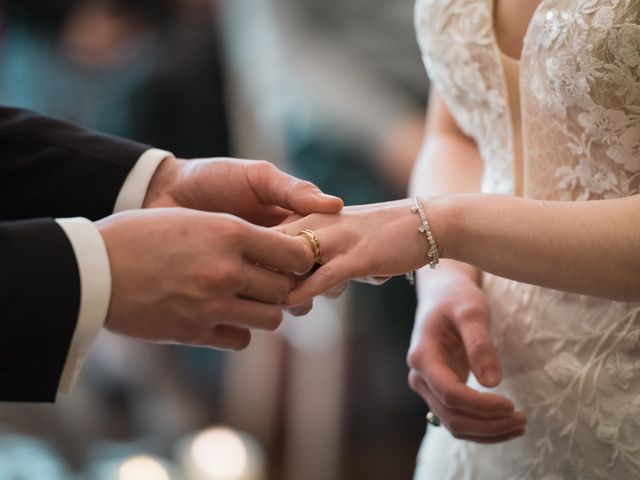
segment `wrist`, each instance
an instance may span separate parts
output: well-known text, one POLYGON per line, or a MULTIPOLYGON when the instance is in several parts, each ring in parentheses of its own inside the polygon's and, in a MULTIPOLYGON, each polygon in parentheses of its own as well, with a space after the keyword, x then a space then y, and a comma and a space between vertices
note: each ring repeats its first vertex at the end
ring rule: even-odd
POLYGON ((472 284, 478 287, 480 286, 480 271, 471 265, 448 259, 443 260, 435 271, 428 268, 424 268, 416 272, 417 277, 416 286, 416 292, 419 300, 422 301, 431 297, 434 291, 438 291, 444 285, 449 285, 472 284))
POLYGON ((442 259, 435 271, 428 268, 423 268, 417 271, 418 284, 420 287, 429 285, 440 282, 442 278, 463 278, 472 281, 477 284, 480 284, 480 270, 472 265, 452 259, 442 259))
POLYGON ((438 267, 437 272, 426 268, 418 272, 418 278, 416 288, 416 292, 419 305, 430 304, 434 298, 438 298, 445 292, 459 291, 461 289, 471 289, 476 290, 482 287, 479 282, 480 272, 472 266, 458 262, 449 260, 445 260, 442 265, 443 268, 438 267))
POLYGON ((420 198, 432 232, 440 257, 440 261, 435 271, 427 268, 421 269, 418 273, 420 284, 425 285, 435 281, 439 281, 444 277, 464 277, 464 279, 479 283, 479 270, 471 265, 458 261, 459 240, 463 237, 461 233, 462 215, 461 209, 462 203, 458 201, 460 195, 441 195, 433 197, 420 198))
POLYGON ((171 155, 162 161, 156 170, 149 184, 142 208, 152 208, 155 206, 160 206, 161 200, 169 194, 171 186, 174 184, 181 166, 186 160, 179 160, 171 155))
POLYGON ((438 251, 441 261, 445 259, 458 260, 459 243, 461 236, 461 223, 462 215, 461 202, 458 201, 460 195, 439 195, 431 197, 421 197, 421 201, 431 228, 433 237, 437 245, 438 251))

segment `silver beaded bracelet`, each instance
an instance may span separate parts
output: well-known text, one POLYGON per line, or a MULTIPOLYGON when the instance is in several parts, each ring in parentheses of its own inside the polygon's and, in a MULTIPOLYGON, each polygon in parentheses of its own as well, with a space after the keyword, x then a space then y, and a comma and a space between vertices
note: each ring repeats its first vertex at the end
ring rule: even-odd
MULTIPOLYGON (((411 209, 411 213, 418 213, 421 219, 421 223, 418 229, 418 232, 426 236, 428 244, 427 256, 430 260, 429 266, 431 269, 435 269, 439 262, 439 252, 429 223, 420 199, 416 195, 414 205, 411 209)), ((412 285, 415 283, 415 277, 414 272, 407 273, 407 278, 412 285)))

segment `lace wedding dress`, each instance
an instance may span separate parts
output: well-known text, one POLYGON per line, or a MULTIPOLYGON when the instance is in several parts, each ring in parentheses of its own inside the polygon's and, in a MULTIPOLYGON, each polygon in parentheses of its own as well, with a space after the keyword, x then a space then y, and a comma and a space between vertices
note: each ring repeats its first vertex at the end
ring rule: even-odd
MULTIPOLYGON (((533 15, 525 38, 521 61, 506 59, 497 46, 493 26, 494 0, 417 0, 416 13, 418 35, 428 73, 462 129, 476 141, 485 162, 483 191, 527 196, 539 199, 574 201, 610 199, 640 193, 640 0, 543 0, 533 15)), ((416 480, 585 479, 640 480, 640 305, 570 294, 485 275, 482 283, 492 307, 492 326, 504 366, 504 380, 496 391, 512 399, 529 417, 525 437, 497 445, 483 445, 455 440, 444 428, 430 428, 419 456, 416 480)))

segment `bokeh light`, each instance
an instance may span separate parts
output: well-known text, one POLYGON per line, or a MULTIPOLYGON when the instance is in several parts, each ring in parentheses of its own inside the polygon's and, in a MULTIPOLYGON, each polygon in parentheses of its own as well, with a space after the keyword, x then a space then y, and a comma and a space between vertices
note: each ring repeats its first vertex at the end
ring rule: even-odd
POLYGON ((166 468, 157 460, 150 456, 136 456, 128 459, 120 466, 118 474, 118 480, 170 480, 170 476, 166 468))
POLYGON ((191 447, 191 454, 194 462, 198 469, 210 477, 222 480, 239 478, 248 469, 248 457, 246 447, 241 437, 231 429, 220 427, 216 427, 202 432, 196 436, 191 447))

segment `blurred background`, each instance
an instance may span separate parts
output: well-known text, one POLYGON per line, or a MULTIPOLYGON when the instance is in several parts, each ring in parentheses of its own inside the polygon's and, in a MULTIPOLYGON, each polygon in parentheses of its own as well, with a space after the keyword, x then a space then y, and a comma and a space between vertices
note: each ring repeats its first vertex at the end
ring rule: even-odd
MULTIPOLYGON (((350 205, 404 197, 410 171, 422 139, 428 85, 413 32, 413 0, 43 0, 0 0, 0 104, 25 107, 169 150, 182 157, 231 156, 266 159, 342 198, 350 205)), ((380 287, 353 285, 340 300, 319 299, 308 317, 287 319, 277 334, 257 334, 248 351, 231 354, 208 350, 140 344, 102 332, 73 391, 52 405, 0 404, 0 479, 301 480, 410 479, 424 427, 425 406, 407 388, 405 359, 415 308, 414 290, 401 278, 380 287)))

